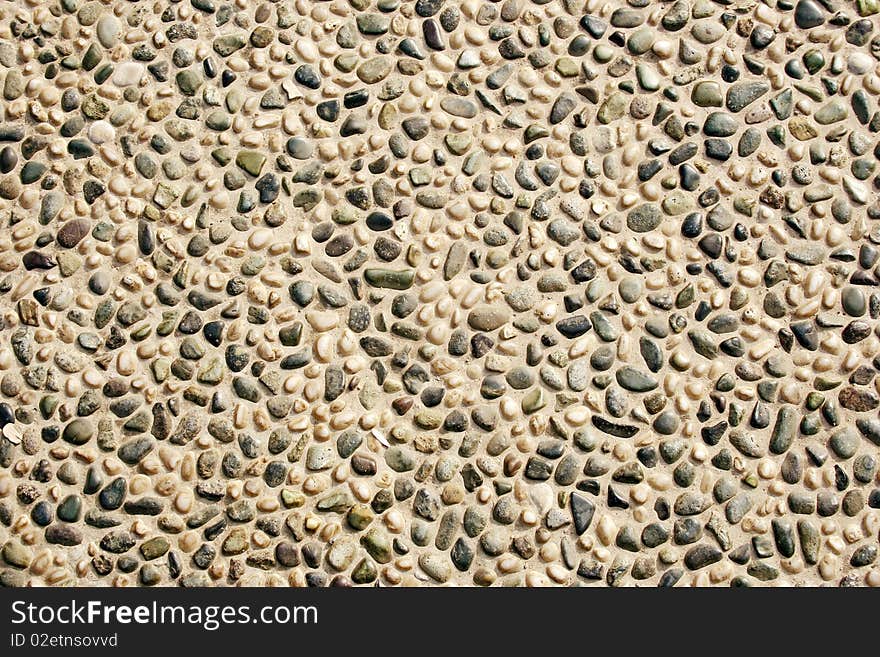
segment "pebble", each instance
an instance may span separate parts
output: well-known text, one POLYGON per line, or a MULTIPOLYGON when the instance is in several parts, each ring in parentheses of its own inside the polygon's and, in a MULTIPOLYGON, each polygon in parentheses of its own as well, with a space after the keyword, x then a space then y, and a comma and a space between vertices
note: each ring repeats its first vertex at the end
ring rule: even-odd
POLYGON ((645 233, 656 229, 660 224, 662 220, 662 213, 659 207, 654 204, 643 204, 630 211, 627 216, 627 227, 631 230, 638 233, 645 233))
POLYGON ((808 29, 822 25, 825 21, 825 16, 824 12, 818 3, 813 0, 799 0, 795 8, 794 16, 797 27, 804 29, 808 29))

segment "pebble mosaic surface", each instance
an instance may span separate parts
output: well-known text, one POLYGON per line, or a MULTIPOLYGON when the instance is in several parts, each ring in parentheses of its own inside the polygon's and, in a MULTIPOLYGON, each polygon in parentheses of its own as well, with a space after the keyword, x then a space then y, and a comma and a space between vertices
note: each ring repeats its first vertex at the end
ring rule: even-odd
POLYGON ((0 583, 7 586, 300 585, 880 586, 880 415, 880 176, 880 0, 313 0, 18 0, 0 4, 0 583))

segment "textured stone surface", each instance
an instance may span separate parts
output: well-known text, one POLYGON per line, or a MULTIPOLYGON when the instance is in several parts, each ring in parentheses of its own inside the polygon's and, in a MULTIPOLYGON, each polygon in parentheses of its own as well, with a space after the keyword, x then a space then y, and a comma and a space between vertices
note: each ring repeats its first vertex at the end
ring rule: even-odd
POLYGON ((310 2, 65 2, 12 2, 0 16, 0 311, 0 581, 21 585, 518 585, 669 586, 880 585, 879 245, 880 17, 875 0, 728 4, 706 1, 310 2))

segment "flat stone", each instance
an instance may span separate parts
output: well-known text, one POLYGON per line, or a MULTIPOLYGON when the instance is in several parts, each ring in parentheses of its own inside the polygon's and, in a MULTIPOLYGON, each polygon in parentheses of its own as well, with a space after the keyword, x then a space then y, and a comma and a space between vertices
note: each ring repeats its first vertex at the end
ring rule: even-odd
POLYGON ((371 286, 397 290, 404 290, 408 289, 412 286, 415 272, 410 270, 365 269, 364 274, 364 278, 371 286))
POLYGON ((838 397, 839 403, 845 408, 857 412, 865 412, 876 409, 880 404, 880 397, 877 393, 870 389, 858 388, 852 386, 848 386, 840 390, 838 397))
POLYGON ((647 203, 636 207, 627 214, 627 227, 635 232, 642 233, 648 232, 657 228, 662 221, 662 213, 660 209, 656 204, 651 203, 647 203))
POLYGON ((236 165, 251 175, 255 177, 259 176, 262 169, 265 163, 266 159, 264 155, 256 151, 242 150, 236 155, 236 165))
POLYGON ((467 318, 468 324, 472 329, 481 331, 490 332, 496 330, 510 321, 510 315, 509 311, 502 307, 488 306, 482 306, 474 309, 469 313, 467 318))
POLYGON ((625 389, 635 392, 646 392, 654 389, 658 386, 658 382, 654 378, 629 366, 625 366, 618 369, 615 375, 618 383, 625 389))
POLYGON ((379 56, 370 59, 366 61, 357 68, 357 77, 363 82, 367 84, 374 84, 383 80, 389 75, 392 69, 392 62, 391 58, 379 56))
POLYGON ((726 99, 726 106, 729 111, 736 113, 741 111, 759 98, 766 94, 770 89, 770 85, 765 82, 758 81, 754 82, 744 82, 736 83, 728 88, 726 99))
POLYGON ((821 25, 825 22, 825 16, 824 12, 818 3, 813 0, 799 0, 795 8, 795 22, 797 26, 802 29, 807 29, 821 25))
POLYGON ((720 549, 714 546, 706 544, 700 544, 688 550, 685 555, 684 560, 686 566, 691 570, 698 570, 722 560, 723 554, 720 549))

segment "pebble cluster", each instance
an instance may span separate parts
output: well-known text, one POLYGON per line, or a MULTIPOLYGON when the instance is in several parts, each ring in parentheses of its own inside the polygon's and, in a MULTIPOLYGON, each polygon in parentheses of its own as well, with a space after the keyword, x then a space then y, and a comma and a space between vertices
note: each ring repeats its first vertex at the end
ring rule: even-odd
POLYGON ((880 336, 880 0, 15 0, 0 7, 0 585, 309 585, 880 586, 880 336))

